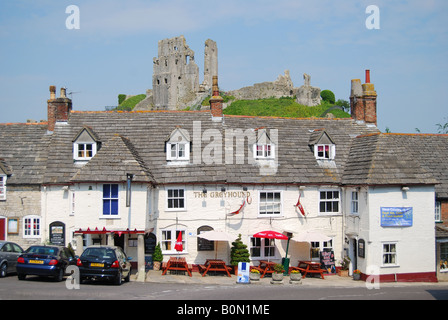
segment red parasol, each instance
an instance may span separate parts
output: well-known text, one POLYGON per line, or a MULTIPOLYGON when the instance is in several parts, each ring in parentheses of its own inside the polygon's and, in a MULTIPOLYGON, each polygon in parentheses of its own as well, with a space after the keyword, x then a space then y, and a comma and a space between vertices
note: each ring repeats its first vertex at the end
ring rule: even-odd
POLYGON ((180 231, 174 248, 175 248, 176 251, 181 252, 183 251, 182 236, 182 232, 180 231))
POLYGON ((261 231, 263 232, 259 232, 253 235, 253 237, 260 238, 277 239, 286 240, 290 239, 288 237, 278 232, 272 231, 261 231))
MULTIPOLYGON (((289 247, 289 242, 290 238, 278 232, 272 231, 261 231, 263 232, 259 232, 253 235, 253 237, 260 238, 277 239, 284 240, 288 240, 285 258, 286 260, 287 256, 289 247)), ((289 259, 288 261, 288 266, 289 264, 289 259)))

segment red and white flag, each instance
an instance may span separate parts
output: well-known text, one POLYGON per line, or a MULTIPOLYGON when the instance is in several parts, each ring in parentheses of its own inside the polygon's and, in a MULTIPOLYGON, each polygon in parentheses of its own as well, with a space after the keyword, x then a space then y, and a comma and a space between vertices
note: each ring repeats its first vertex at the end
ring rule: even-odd
POLYGON ((300 211, 303 216, 305 216, 305 211, 301 203, 300 202, 300 194, 299 197, 297 204, 295 205, 300 211))
POLYGON ((229 213, 229 215, 232 215, 239 214, 244 206, 245 206, 246 202, 246 200, 244 200, 242 205, 241 205, 239 209, 233 212, 229 213))

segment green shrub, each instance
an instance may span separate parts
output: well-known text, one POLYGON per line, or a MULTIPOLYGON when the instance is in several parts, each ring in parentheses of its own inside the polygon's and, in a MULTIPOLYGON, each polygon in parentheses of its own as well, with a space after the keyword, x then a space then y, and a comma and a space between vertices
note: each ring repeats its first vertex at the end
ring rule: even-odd
POLYGON ((126 95, 124 94, 119 94, 118 97, 118 105, 119 105, 125 101, 126 99, 126 95))
POLYGON ((160 246, 160 242, 156 244, 155 250, 152 256, 153 261, 163 262, 163 256, 162 251, 160 246))
POLYGON ((232 242, 232 246, 230 255, 231 257, 230 265, 237 266, 239 262, 250 262, 249 258, 250 254, 248 250, 246 245, 241 241, 241 234, 239 234, 239 235, 235 242, 232 242))
POLYGON ((321 98, 325 101, 330 102, 328 103, 334 104, 335 102, 335 96, 333 92, 329 90, 324 90, 322 91, 321 92, 321 98))

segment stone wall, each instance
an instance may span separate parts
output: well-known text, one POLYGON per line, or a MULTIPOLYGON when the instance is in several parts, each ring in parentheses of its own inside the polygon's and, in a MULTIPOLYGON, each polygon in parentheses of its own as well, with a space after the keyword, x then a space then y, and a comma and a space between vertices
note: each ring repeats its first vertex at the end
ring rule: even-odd
POLYGON ((24 249, 25 249, 34 244, 39 244, 45 240, 44 236, 38 237, 30 237, 24 238, 24 216, 41 216, 41 195, 40 186, 18 186, 8 185, 7 193, 7 197, 5 201, 0 201, 0 218, 6 218, 6 223, 9 218, 17 219, 18 223, 18 233, 11 233, 6 224, 6 240, 14 242, 20 245, 24 249))
POLYGON ((297 102, 304 105, 311 106, 319 105, 321 100, 320 94, 321 90, 319 88, 310 86, 310 75, 304 74, 305 81, 304 85, 298 88, 295 88, 291 79, 289 70, 285 70, 284 75, 279 75, 277 79, 273 82, 267 82, 257 83, 252 86, 244 87, 240 89, 231 91, 227 94, 234 96, 236 99, 245 100, 249 100, 262 99, 274 97, 274 98, 287 97, 297 97, 297 102))
POLYGON ((180 109, 186 106, 190 100, 194 100, 199 89, 199 69, 194 60, 194 51, 190 49, 185 40, 184 36, 174 38, 161 40, 158 44, 158 57, 153 59, 153 89, 154 105, 155 109, 173 110, 180 109))

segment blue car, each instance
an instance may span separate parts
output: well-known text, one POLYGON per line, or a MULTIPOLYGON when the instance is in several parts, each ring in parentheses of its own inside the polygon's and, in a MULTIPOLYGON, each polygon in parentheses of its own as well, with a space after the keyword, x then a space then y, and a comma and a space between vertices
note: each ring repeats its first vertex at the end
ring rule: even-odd
POLYGON ((16 268, 19 280, 24 280, 27 275, 32 275, 52 277, 57 281, 62 281, 64 276, 66 273, 66 268, 70 265, 76 265, 76 259, 72 252, 67 248, 58 246, 35 245, 28 248, 25 253, 19 256, 17 260, 17 264, 16 268))

